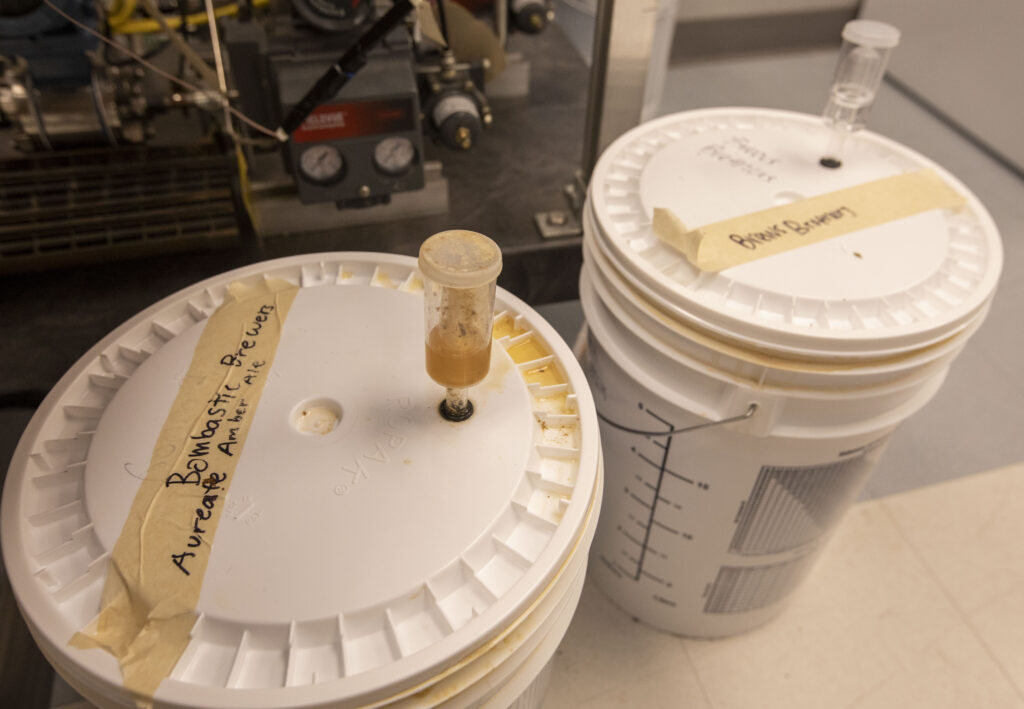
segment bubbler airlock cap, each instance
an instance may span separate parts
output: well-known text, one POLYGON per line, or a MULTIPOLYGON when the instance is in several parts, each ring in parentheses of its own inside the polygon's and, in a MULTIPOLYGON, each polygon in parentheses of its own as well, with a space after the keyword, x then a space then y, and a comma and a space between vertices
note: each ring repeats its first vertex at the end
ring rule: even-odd
POLYGON ((470 288, 480 286, 496 279, 502 268, 501 250, 494 241, 482 234, 466 230, 449 230, 435 234, 422 243, 420 250, 418 265, 424 276, 440 285, 458 288, 470 288))
POLYGON ((862 19, 847 22, 842 32, 843 39, 854 44, 881 49, 892 49, 898 45, 900 38, 900 33, 897 28, 884 22, 862 19))

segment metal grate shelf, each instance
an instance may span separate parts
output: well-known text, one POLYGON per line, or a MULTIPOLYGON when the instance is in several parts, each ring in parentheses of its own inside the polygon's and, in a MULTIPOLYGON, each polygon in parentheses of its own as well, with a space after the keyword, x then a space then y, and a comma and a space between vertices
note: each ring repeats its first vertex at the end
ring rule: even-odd
POLYGON ((0 272, 24 271, 94 261, 119 256, 134 256, 230 243, 239 239, 239 223, 235 190, 237 168, 232 159, 214 145, 153 147, 55 152, 0 160, 0 272))

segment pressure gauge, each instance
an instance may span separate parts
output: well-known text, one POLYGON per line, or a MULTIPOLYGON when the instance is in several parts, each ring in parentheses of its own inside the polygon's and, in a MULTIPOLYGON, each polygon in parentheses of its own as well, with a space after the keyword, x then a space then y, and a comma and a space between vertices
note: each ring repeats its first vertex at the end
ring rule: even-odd
POLYGON ((299 161, 301 170, 305 178, 312 182, 320 184, 330 184, 338 181, 342 176, 344 168, 344 160, 340 152, 333 146, 326 144, 318 144, 307 148, 301 155, 299 161))
POLYGON ((409 170, 416 156, 416 151, 413 142, 407 138, 398 136, 386 138, 378 143, 374 149, 374 165, 381 172, 390 176, 401 176, 409 170))

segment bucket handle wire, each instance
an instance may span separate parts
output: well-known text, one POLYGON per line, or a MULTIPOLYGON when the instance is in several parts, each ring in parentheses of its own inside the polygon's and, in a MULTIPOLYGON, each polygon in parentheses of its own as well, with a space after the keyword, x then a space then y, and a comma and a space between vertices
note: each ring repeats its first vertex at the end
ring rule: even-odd
POLYGON ((758 409, 757 403, 751 403, 743 414, 723 419, 681 428, 671 428, 667 431, 652 431, 637 429, 625 426, 610 419, 599 411, 596 412, 599 419, 611 426, 627 433, 646 436, 657 437, 672 436, 697 430, 735 422, 751 418, 758 409))

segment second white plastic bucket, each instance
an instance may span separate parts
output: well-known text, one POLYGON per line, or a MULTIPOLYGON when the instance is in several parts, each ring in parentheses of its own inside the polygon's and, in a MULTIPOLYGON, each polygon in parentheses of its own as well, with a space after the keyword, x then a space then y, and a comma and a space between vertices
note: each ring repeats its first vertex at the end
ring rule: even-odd
POLYGON ((751 629, 778 614, 817 559, 829 535, 860 490, 896 427, 929 401, 942 384, 950 364, 985 317, 1001 267, 1000 237, 986 211, 965 186, 925 157, 869 132, 853 137, 843 169, 831 171, 817 163, 828 132, 814 116, 755 109, 715 109, 668 116, 628 132, 607 150, 594 172, 584 216, 584 268, 580 289, 587 328, 580 348, 600 418, 608 481, 601 521, 592 551, 592 577, 626 612, 660 629, 689 636, 724 636, 751 629), (702 272, 652 233, 652 209, 670 207, 687 225, 702 225, 921 168, 932 168, 967 201, 960 212, 937 209, 717 272, 702 272))

